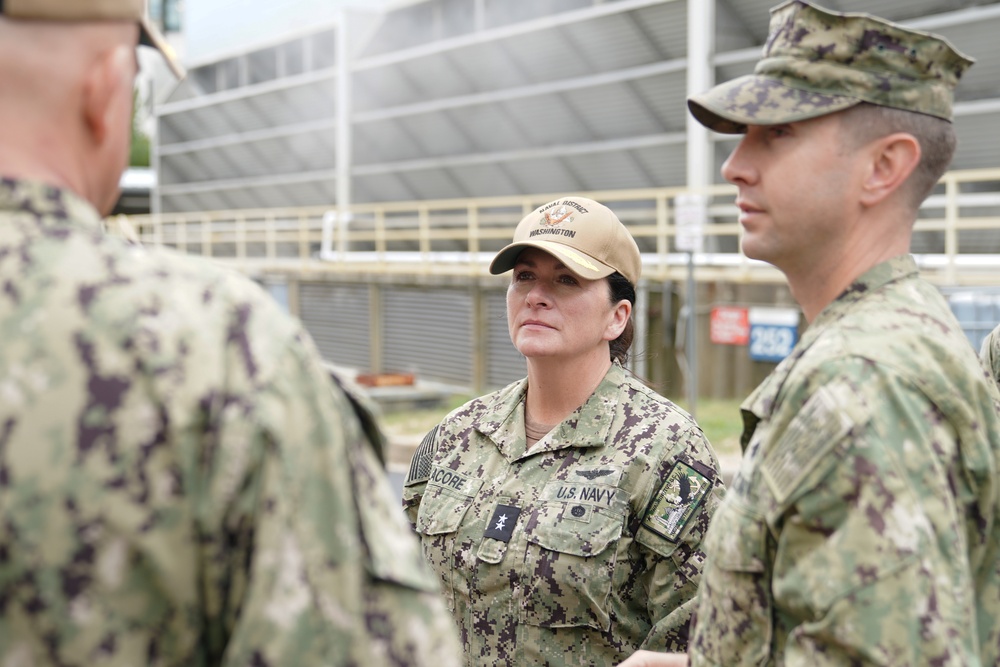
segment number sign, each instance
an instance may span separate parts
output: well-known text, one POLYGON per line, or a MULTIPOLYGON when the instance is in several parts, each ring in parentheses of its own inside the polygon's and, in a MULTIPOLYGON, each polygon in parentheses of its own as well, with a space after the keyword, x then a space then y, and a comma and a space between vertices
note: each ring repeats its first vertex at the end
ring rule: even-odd
POLYGON ((779 362, 791 353, 797 341, 798 331, 799 313, 796 309, 782 308, 751 308, 749 313, 750 327, 749 353, 752 360, 758 361, 779 362))

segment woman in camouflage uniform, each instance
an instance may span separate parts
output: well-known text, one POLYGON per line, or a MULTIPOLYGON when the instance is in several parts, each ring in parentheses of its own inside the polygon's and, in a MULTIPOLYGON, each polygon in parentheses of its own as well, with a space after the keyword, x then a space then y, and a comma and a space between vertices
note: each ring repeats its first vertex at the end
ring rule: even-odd
POLYGON ((631 316, 641 264, 638 246, 609 208, 583 197, 565 197, 539 207, 519 223, 512 243, 498 253, 490 267, 495 275, 514 269, 506 297, 511 341, 527 359, 528 377, 456 409, 428 434, 414 458, 404 491, 404 506, 422 541, 425 557, 440 576, 446 599, 460 629, 467 665, 614 665, 640 648, 683 651, 703 557, 700 542, 722 491, 715 454, 692 418, 623 369, 632 338, 631 316))

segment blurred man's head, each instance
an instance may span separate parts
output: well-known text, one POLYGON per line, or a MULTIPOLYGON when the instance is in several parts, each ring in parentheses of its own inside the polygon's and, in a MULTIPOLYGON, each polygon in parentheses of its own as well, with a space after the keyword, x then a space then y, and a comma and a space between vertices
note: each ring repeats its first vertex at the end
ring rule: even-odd
POLYGON ((39 181, 72 190, 106 214, 116 202, 120 177, 127 165, 130 144, 134 78, 137 73, 136 45, 141 41, 158 46, 173 66, 173 56, 152 27, 145 22, 142 0, 5 0, 0 5, 0 145, 0 176, 39 181))

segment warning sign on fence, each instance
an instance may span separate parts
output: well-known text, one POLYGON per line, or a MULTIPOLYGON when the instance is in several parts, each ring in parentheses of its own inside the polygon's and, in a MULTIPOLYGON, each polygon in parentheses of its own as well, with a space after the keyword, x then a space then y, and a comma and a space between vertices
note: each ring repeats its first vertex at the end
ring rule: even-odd
POLYGON ((749 341, 750 329, 748 308, 733 306, 713 306, 710 313, 710 339, 713 344, 736 345, 747 345, 749 341))

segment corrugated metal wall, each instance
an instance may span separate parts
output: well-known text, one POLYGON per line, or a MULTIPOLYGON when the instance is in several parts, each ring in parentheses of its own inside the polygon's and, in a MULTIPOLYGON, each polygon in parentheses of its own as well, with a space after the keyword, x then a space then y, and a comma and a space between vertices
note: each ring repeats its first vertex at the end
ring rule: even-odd
POLYGON ((411 288, 388 286, 383 288, 381 321, 383 325, 382 344, 383 371, 413 372, 422 378, 472 387, 474 383, 473 334, 474 321, 473 297, 469 289, 411 288))
POLYGON ((511 342, 507 325, 505 292, 488 292, 484 296, 486 302, 485 307, 487 322, 487 347, 485 375, 486 385, 491 388, 502 387, 526 375, 526 365, 524 357, 516 349, 511 342))
POLYGON ((318 282, 301 282, 299 296, 299 315, 309 333, 313 338, 323 358, 335 364, 366 370, 371 367, 370 294, 368 285, 348 285, 318 282))

